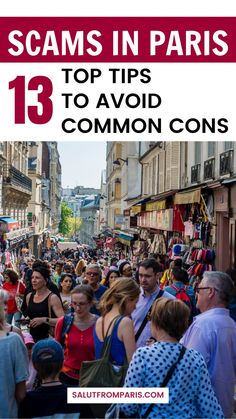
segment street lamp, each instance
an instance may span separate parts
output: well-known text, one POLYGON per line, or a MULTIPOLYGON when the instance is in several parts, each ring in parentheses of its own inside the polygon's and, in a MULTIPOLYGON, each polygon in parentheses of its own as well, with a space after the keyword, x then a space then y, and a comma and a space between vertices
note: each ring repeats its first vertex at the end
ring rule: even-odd
POLYGON ((128 158, 126 159, 121 158, 117 158, 117 159, 113 161, 113 164, 119 165, 120 166, 121 165, 120 161, 122 161, 128 165, 128 158))
POLYGON ((44 189, 47 187, 46 185, 41 182, 37 183, 36 181, 36 187, 40 186, 41 184, 41 188, 44 189))

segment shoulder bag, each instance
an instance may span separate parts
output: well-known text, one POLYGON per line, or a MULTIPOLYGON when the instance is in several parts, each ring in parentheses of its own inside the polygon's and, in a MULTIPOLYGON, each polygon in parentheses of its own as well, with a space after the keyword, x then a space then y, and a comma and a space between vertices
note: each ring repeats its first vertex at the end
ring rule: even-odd
MULTIPOLYGON (((112 334, 115 326, 120 317, 119 315, 113 319, 109 325, 108 329, 105 336, 103 346, 101 352, 101 358, 93 361, 83 361, 80 370, 79 387, 122 387, 124 383, 125 378, 128 367, 127 358, 124 365, 117 368, 110 361, 111 356, 110 351, 111 353, 112 334), (111 329, 111 335, 108 338, 108 334, 111 329)), ((95 418, 104 418, 105 412, 109 409, 110 404, 92 404, 91 407, 95 418)))
MULTIPOLYGON (((177 360, 170 368, 167 373, 167 374, 161 384, 160 387, 166 387, 172 376, 178 364, 179 364, 185 353, 186 349, 183 345, 182 347, 177 360)), ((153 404, 150 404, 148 408, 143 417, 144 418, 148 418, 149 415, 153 407, 153 404)))
POLYGON ((164 294, 164 291, 162 290, 161 289, 155 298, 147 313, 142 322, 138 330, 135 335, 135 341, 137 342, 146 325, 148 321, 148 318, 151 313, 152 307, 154 302, 164 294))
POLYGON ((124 364, 118 368, 114 368, 114 365, 110 361, 110 355, 112 339, 112 335, 116 322, 119 320, 120 316, 118 316, 113 319, 109 325, 108 329, 105 336, 100 358, 96 360, 92 361, 83 361, 81 367, 80 372, 79 387, 122 387, 123 385, 126 374, 128 368, 128 364, 127 359, 124 364), (111 329, 111 335, 108 338, 108 334, 111 329))

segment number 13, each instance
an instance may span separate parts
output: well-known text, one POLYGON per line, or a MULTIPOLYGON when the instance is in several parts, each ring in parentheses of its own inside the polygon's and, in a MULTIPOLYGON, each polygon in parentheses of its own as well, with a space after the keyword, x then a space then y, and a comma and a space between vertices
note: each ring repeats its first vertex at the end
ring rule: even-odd
MULTIPOLYGON (((35 105, 27 106, 27 111, 28 117, 31 122, 35 124, 45 124, 50 121, 53 113, 53 106, 52 102, 50 98, 52 94, 53 90, 53 86, 51 81, 48 77, 42 76, 37 76, 30 79, 27 88, 32 91, 37 91, 41 87, 42 89, 37 96, 38 103, 42 105, 42 112, 39 112, 39 106, 35 105)), ((25 122, 26 105, 25 102, 25 76, 17 76, 15 79, 9 82, 9 89, 15 89, 15 124, 24 124, 25 122)))

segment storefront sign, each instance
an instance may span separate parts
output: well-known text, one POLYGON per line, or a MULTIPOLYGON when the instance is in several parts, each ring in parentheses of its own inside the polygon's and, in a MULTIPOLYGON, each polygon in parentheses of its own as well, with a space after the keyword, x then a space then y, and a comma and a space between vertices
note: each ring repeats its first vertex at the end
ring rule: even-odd
POLYGON ((116 215, 115 218, 115 224, 117 225, 121 225, 125 223, 125 217, 122 215, 116 215))
POLYGON ((6 239, 11 241, 17 239, 25 239, 29 233, 29 235, 31 234, 31 230, 27 228, 22 228, 24 229, 20 229, 13 231, 12 231, 6 234, 6 239))
POLYGON ((28 221, 28 225, 31 226, 33 225, 32 221, 33 223, 33 213, 32 212, 28 212, 28 217, 27 215, 28 221))

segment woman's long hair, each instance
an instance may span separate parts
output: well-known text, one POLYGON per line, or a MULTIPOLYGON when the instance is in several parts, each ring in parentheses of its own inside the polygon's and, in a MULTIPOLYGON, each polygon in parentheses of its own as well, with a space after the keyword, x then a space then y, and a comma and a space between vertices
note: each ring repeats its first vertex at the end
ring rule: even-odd
POLYGON ((137 283, 131 278, 122 277, 117 279, 112 283, 110 288, 103 294, 100 301, 99 306, 102 316, 105 316, 112 308, 114 304, 118 304, 120 315, 124 314, 125 308, 125 304, 127 299, 134 300, 138 297, 140 293, 140 289, 137 283))
POLYGON ((7 275, 9 278, 12 285, 18 284, 17 283, 19 279, 18 273, 15 271, 11 269, 6 269, 3 273, 3 275, 7 275))
POLYGON ((86 265, 86 263, 84 259, 81 259, 77 264, 75 270, 76 275, 79 277, 82 275, 83 269, 86 265))
POLYGON ((119 271, 118 268, 114 267, 115 268, 110 268, 106 275, 105 281, 104 281, 103 285, 109 287, 109 282, 110 276, 112 273, 116 273, 117 275, 117 279, 121 276, 119 271))

